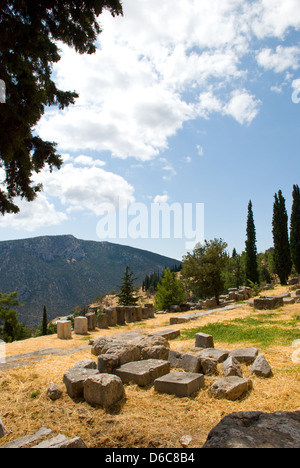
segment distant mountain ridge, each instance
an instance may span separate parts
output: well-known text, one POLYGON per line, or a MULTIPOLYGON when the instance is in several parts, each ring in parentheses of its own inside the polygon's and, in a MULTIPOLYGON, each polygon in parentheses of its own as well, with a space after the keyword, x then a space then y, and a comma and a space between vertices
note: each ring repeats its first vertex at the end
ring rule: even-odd
POLYGON ((91 303, 98 295, 106 294, 112 289, 117 288, 128 264, 140 284, 146 275, 157 271, 162 272, 164 268, 180 264, 177 260, 157 254, 127 246, 103 242, 80 240, 71 235, 45 236, 33 238, 0 242, 0 293, 17 291, 19 302, 25 302, 24 306, 17 308, 19 321, 28 326, 37 326, 42 320, 43 305, 47 306, 48 320, 66 314, 77 305, 82 306, 91 303))

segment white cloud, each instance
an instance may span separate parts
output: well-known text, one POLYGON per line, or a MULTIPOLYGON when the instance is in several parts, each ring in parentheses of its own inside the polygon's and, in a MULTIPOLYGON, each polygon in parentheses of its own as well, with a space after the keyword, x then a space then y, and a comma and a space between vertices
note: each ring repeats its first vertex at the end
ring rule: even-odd
POLYGON ((261 103, 259 100, 255 99, 256 98, 245 90, 240 91, 238 90, 232 93, 232 97, 230 101, 224 107, 224 114, 232 116, 234 118, 242 125, 244 124, 249 125, 257 115, 259 111, 259 107, 261 103))
POLYGON ((33 232, 37 229, 49 226, 57 225, 68 219, 67 215, 61 211, 57 211, 53 203, 50 203, 44 193, 40 193, 33 202, 28 202, 23 199, 17 199, 16 204, 20 209, 20 213, 14 214, 10 213, 5 215, 4 217, 0 217, 0 226, 4 228, 11 228, 19 230, 24 230, 28 232, 33 232))
POLYGON ((77 167, 71 163, 66 164, 58 171, 51 173, 45 171, 39 175, 39 181, 43 183, 45 193, 58 198, 61 204, 66 206, 67 212, 85 210, 83 211, 97 215, 101 212, 101 204, 106 203, 110 203, 119 208, 119 203, 126 202, 130 203, 134 202, 134 189, 123 177, 94 166, 88 167, 77 167))
POLYGON ((292 87, 293 91, 292 98, 293 103, 297 104, 300 103, 300 79, 297 79, 292 82, 292 87))
POLYGON ((168 194, 166 193, 162 195, 156 195, 154 198, 153 202, 156 203, 167 203, 169 200, 170 199, 168 194))
POLYGON ((258 38, 271 37, 284 38, 285 35, 290 28, 300 29, 300 9, 299 0, 258 0, 249 6, 252 11, 251 23, 253 31, 257 36, 258 38))
POLYGON ((197 145, 197 152, 199 156, 203 156, 204 155, 204 151, 201 145, 197 145))
POLYGON ((258 64, 268 70, 274 69, 273 70, 278 73, 282 72, 290 68, 294 70, 298 69, 300 65, 299 63, 300 57, 300 47, 294 46, 288 47, 284 47, 280 45, 276 47, 276 52, 273 52, 272 49, 268 48, 263 49, 257 56, 258 64))
POLYGON ((74 160, 75 163, 81 165, 85 166, 100 167, 104 166, 107 164, 103 161, 98 159, 93 159, 92 157, 83 155, 78 155, 74 160))

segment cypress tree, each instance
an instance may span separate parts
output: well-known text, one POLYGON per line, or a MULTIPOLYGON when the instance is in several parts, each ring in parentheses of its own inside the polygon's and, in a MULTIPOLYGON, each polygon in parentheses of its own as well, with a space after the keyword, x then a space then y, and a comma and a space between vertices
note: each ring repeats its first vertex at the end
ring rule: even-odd
POLYGON ((131 272, 129 266, 126 266, 126 270, 124 275, 122 279, 123 281, 122 285, 119 286, 120 290, 120 292, 117 296, 118 300, 118 304, 124 306, 133 306, 137 305, 139 298, 134 296, 134 282, 137 278, 133 278, 133 272, 131 272))
POLYGON ((45 167, 51 171, 61 167, 63 161, 57 152, 55 143, 44 140, 35 134, 35 128, 47 106, 58 106, 60 110, 74 103, 78 95, 75 91, 65 91, 57 88, 52 78, 52 68, 61 58, 59 42, 74 48, 80 54, 91 54, 96 52, 96 41, 101 29, 98 17, 105 9, 110 11, 113 16, 122 14, 122 6, 119 0, 91 0, 87 1, 75 0, 17 0, 0 0, 0 79, 4 82, 6 89, 6 103, 0 105, 0 167, 6 172, 6 177, 0 188, 0 213, 16 213, 20 210, 15 201, 18 196, 32 202, 42 188, 41 184, 33 182, 33 176, 45 167))
POLYGON ((274 247, 274 262, 275 272, 278 276, 282 285, 286 285, 291 272, 292 266, 288 230, 288 218, 283 195, 280 189, 277 196, 275 193, 275 201, 273 207, 273 218, 272 222, 273 230, 272 228, 274 247))
POLYGON ((248 213, 247 224, 246 237, 247 235, 246 242, 246 279, 254 283, 259 283, 259 277, 257 261, 256 233, 253 214, 252 203, 250 199, 248 206, 248 213))
POLYGON ((46 336, 48 333, 48 326, 47 311, 46 306, 44 306, 43 311, 42 329, 42 336, 46 336))
POLYGON ((291 215, 290 226, 290 242, 291 258, 297 273, 300 274, 300 190, 298 185, 293 185, 293 202, 291 215))

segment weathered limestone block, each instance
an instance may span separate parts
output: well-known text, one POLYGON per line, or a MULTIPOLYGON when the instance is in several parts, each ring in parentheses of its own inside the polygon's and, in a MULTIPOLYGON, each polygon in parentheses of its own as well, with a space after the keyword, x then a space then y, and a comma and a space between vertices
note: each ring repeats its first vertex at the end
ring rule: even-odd
POLYGON ((237 301, 237 295, 235 291, 230 291, 228 295, 229 300, 232 300, 237 301))
POLYGON ((253 374, 260 377, 269 378, 273 376, 272 370, 264 355, 259 355, 255 360, 251 368, 251 374, 253 374))
POLYGON ((222 419, 219 424, 212 429, 209 434, 205 443, 202 448, 272 448, 300 448, 300 411, 289 412, 266 413, 255 411, 249 412, 239 412, 231 414, 222 419))
POLYGON ((74 330, 75 334, 82 335, 86 335, 88 332, 88 319, 85 317, 75 317, 74 322, 74 330))
POLYGON ((99 371, 94 369, 71 368, 64 374, 63 381, 64 385, 65 384, 68 395, 72 398, 79 398, 83 396, 83 384, 85 380, 89 377, 94 375, 99 374, 99 371))
POLYGON ((136 362, 130 362, 114 370, 114 374, 121 378, 122 382, 127 384, 134 383, 142 387, 147 385, 152 384, 155 379, 170 372, 170 362, 163 360, 150 359, 136 362))
POLYGON ((195 336, 195 347, 204 348, 214 348, 214 344, 213 337, 210 335, 203 333, 197 333, 195 336))
POLYGON ((100 354, 104 354, 104 348, 107 348, 108 345, 113 343, 113 340, 110 338, 101 336, 93 341, 92 346, 91 353, 96 356, 99 356, 100 354))
POLYGON ((125 314, 124 307, 122 306, 118 306, 116 307, 117 319, 117 325, 125 325, 125 314))
POLYGON ((277 296, 268 296, 270 297, 266 297, 256 298, 254 300, 254 308, 260 310, 270 310, 278 308, 283 306, 283 297, 281 296, 275 297, 277 296))
POLYGON ((201 358, 207 358, 216 359, 218 363, 222 363, 223 362, 228 358, 229 352, 230 351, 219 349, 211 348, 207 348, 202 350, 196 355, 199 356, 201 358))
POLYGON ((202 357, 204 358, 198 358, 200 359, 201 367, 201 373, 205 375, 218 375, 218 361, 215 359, 207 357, 202 357))
POLYGON ((164 393, 178 396, 179 397, 186 397, 190 396, 198 391, 204 387, 204 375, 196 373, 180 372, 172 372, 155 380, 154 385, 155 390, 160 393, 164 393))
POLYGON ((57 324, 57 337, 60 339, 64 340, 71 339, 72 337, 71 321, 58 321, 57 324))
POLYGON ((250 379, 246 379, 234 376, 222 378, 212 384, 209 389, 209 393, 218 399, 223 399, 221 398, 227 399, 233 401, 237 400, 250 390, 252 389, 252 382, 250 379))
POLYGON ((161 331, 153 333, 152 337, 153 336, 160 336, 166 339, 167 340, 172 340, 180 336, 180 330, 172 329, 166 329, 161 331))
POLYGON ((95 330, 96 326, 96 317, 95 313, 91 312, 90 312, 86 314, 86 318, 88 319, 88 330, 91 331, 95 330))
POLYGON ((105 311, 107 318, 108 323, 108 327, 113 327, 117 325, 117 313, 116 308, 112 307, 108 308, 105 311))
POLYGON ((146 309, 148 309, 148 318, 153 318, 155 317, 154 310, 154 304, 152 303, 146 303, 145 306, 146 309))
POLYGON ((94 360, 90 359, 86 359, 78 362, 73 366, 73 368, 77 368, 92 369, 96 369, 97 367, 97 366, 94 360))
POLYGON ((34 434, 22 436, 7 443, 1 446, 0 448, 3 449, 11 448, 16 449, 25 448, 29 445, 37 442, 41 439, 50 435, 54 433, 51 429, 44 427, 40 427, 34 434))
POLYGON ((109 374, 100 374, 89 377, 85 380, 83 386, 83 395, 86 402, 92 405, 100 406, 104 408, 108 408, 114 405, 124 399, 125 395, 124 387, 120 378, 115 375, 109 374))
POLYGON ((52 401, 55 401, 61 398, 63 392, 60 390, 56 384, 52 382, 47 389, 46 394, 52 401))
POLYGON ((119 357, 113 354, 103 354, 99 356, 98 357, 98 363, 97 367, 100 373, 104 373, 111 374, 115 368, 119 367, 120 363, 120 361, 119 357))
POLYGON ((164 346, 160 345, 159 345, 154 346, 141 348, 143 349, 141 351, 142 359, 146 360, 150 359, 167 360, 168 360, 170 350, 164 346))
POLYGON ((240 362, 235 358, 231 356, 232 357, 228 357, 223 363, 223 372, 225 377, 233 376, 237 376, 242 378, 243 376, 240 365, 240 362))
POLYGON ((64 435, 60 434, 59 435, 48 440, 46 440, 31 448, 36 449, 47 449, 56 448, 54 449, 61 448, 75 448, 79 449, 83 448, 87 449, 88 447, 87 446, 80 437, 76 437, 72 439, 67 439, 64 435))
POLYGON ((136 344, 141 350, 145 347, 159 346, 163 346, 167 348, 169 348, 169 344, 166 338, 162 337, 164 336, 155 335, 151 335, 145 336, 138 340, 136 344))
POLYGON ((100 313, 97 318, 97 327, 100 329, 107 329, 108 327, 108 321, 106 313, 100 313))
POLYGON ((171 350, 170 350, 168 359, 170 363, 172 368, 178 368, 183 370, 187 372, 198 373, 200 372, 201 368, 201 361, 200 357, 186 354, 184 354, 171 350))
POLYGON ((243 363, 249 364, 253 363, 256 358, 258 354, 258 349, 253 347, 249 347, 251 348, 245 348, 233 350, 230 354, 230 358, 231 357, 235 358, 238 362, 243 363))
POLYGON ((103 350, 103 354, 112 354, 116 355, 119 359, 120 365, 130 362, 135 361, 139 361, 141 358, 141 351, 139 347, 135 344, 118 342, 116 341, 106 346, 103 350))

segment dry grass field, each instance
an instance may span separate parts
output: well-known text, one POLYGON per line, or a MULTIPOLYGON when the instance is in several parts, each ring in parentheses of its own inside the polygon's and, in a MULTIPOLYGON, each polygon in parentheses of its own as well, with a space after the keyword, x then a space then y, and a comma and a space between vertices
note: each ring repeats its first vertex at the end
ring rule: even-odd
MULTIPOLYGON (((292 345, 293 339, 284 341, 276 339, 266 345, 257 346, 266 357, 272 368, 274 376, 270 379, 253 377, 253 390, 242 399, 238 401, 217 400, 210 396, 207 389, 217 377, 205 377, 205 388, 191 398, 180 398, 156 393, 152 387, 143 388, 133 385, 125 385, 126 400, 122 406, 111 411, 92 407, 83 401, 73 401, 67 394, 62 381, 64 372, 75 363, 84 359, 96 359, 86 347, 89 339, 104 335, 110 335, 130 330, 141 330, 150 333, 165 328, 180 328, 187 338, 170 341, 171 349, 185 351, 194 344, 194 339, 188 336, 188 330, 200 327, 227 324, 240 324, 243 328, 253 316, 267 332, 277 326, 281 329, 290 328, 292 337, 300 338, 300 304, 290 305, 274 311, 257 311, 245 304, 241 304, 231 311, 213 313, 188 323, 174 326, 168 325, 171 314, 161 315, 147 321, 109 330, 97 330, 86 337, 73 336, 72 340, 66 341, 58 340, 56 335, 31 339, 6 345, 6 357, 48 348, 68 349, 82 347, 84 350, 61 356, 53 354, 45 356, 41 361, 28 361, 26 365, 10 369, 0 370, 0 417, 8 433, 1 441, 2 444, 21 436, 35 431, 43 425, 70 438, 78 436, 91 448, 181 448, 181 436, 188 435, 192 437, 189 448, 202 447, 210 430, 226 415, 233 412, 257 410, 267 412, 300 410, 300 363, 293 362, 292 356, 296 349, 292 345), (53 403, 46 395, 46 389, 52 381, 63 390, 63 397, 53 403)), ((215 348, 232 349, 257 345, 254 341, 240 341, 237 335, 234 340, 226 341, 215 340, 215 348)), ((244 376, 249 376, 249 367, 243 366, 244 376)), ((287 288, 277 288, 272 294, 279 294, 287 288)))

